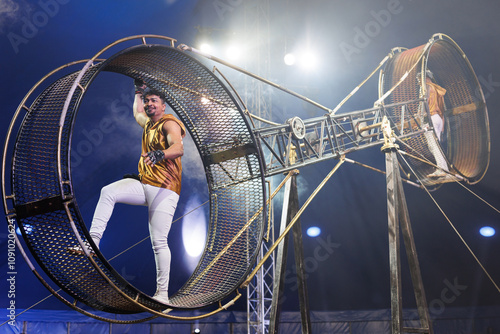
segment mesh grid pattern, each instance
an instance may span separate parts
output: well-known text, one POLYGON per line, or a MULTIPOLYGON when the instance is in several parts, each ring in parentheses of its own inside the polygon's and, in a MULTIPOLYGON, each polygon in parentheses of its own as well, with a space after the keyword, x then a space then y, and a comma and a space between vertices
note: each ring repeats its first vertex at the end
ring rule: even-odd
MULTIPOLYGON (((478 182, 485 173, 489 163, 489 127, 485 102, 475 75, 463 52, 451 41, 447 39, 437 39, 427 51, 423 61, 427 60, 426 67, 433 72, 435 82, 446 89, 445 100, 445 127, 440 147, 453 170, 468 179, 470 183, 478 182)), ((388 62, 384 71, 382 86, 384 92, 392 88, 405 73, 416 63, 424 48, 424 45, 395 54, 388 62)), ((387 110, 394 121, 399 133, 408 133, 410 128, 417 130, 431 123, 425 111, 428 107, 421 102, 408 103, 406 109, 396 108, 387 110), (405 126, 401 126, 400 120, 403 112, 405 112, 405 126)), ((395 103, 414 100, 420 98, 420 87, 416 77, 421 68, 420 62, 403 82, 389 97, 391 103, 395 103)), ((437 137, 434 143, 428 143, 424 134, 420 134, 409 138, 405 142, 409 147, 400 147, 405 151, 422 157, 435 165, 436 161, 428 146, 437 144, 437 137)), ((413 169, 425 185, 433 185, 452 180, 449 179, 433 179, 426 176, 435 171, 434 167, 416 159, 407 158, 413 169)))
MULTIPOLYGON (((264 221, 264 182, 257 146, 241 110, 223 84, 198 61, 171 47, 159 46, 139 46, 122 51, 104 62, 93 66, 85 72, 79 83, 84 87, 103 69, 146 81, 147 85, 163 92, 169 104, 186 126, 198 148, 204 164, 211 201, 209 228, 206 247, 199 264, 192 276, 171 300, 173 306, 179 308, 197 308, 222 300, 235 290, 246 277, 256 258, 262 238, 264 221)), ((26 115, 19 129, 14 152, 12 175, 12 192, 15 198, 14 207, 19 214, 17 220, 29 249, 37 261, 51 279, 73 297, 96 309, 114 313, 135 313, 144 311, 140 305, 122 296, 112 285, 133 299, 137 297, 140 304, 159 310, 163 307, 140 292, 119 276, 98 251, 94 259, 98 267, 111 282, 111 284, 97 271, 86 257, 68 254, 67 248, 79 244, 69 222, 74 221, 79 235, 87 244, 90 238, 73 196, 69 170, 69 152, 73 124, 83 93, 77 88, 71 99, 59 140, 59 122, 64 104, 79 71, 58 80, 39 95, 26 115), (58 178, 57 150, 60 145, 62 182, 58 178)))
POLYGON ((468 62, 463 60, 463 55, 457 52, 453 44, 444 41, 433 45, 427 66, 435 71, 435 76, 439 78, 447 88, 446 100, 447 110, 445 116, 448 121, 447 125, 448 135, 448 154, 450 161, 461 174, 474 182, 479 181, 488 166, 489 158, 489 129, 486 106, 477 80, 468 62))
POLYGON ((196 143, 205 166, 211 201, 211 213, 206 247, 198 266, 190 279, 171 299, 172 305, 182 307, 195 307, 208 304, 219 300, 236 287, 248 271, 257 255, 263 229, 262 213, 259 214, 238 238, 234 239, 236 235, 264 204, 263 185, 259 160, 251 133, 239 107, 226 89, 215 76, 199 63, 176 49, 159 46, 133 48, 118 56, 106 66, 106 70, 123 74, 144 80, 147 85, 164 93, 169 104, 186 126, 196 143), (231 241, 233 246, 225 248, 231 241))
MULTIPOLYGON (((70 224, 70 218, 63 206, 55 204, 53 208, 42 208, 47 204, 44 200, 50 198, 59 198, 61 202, 67 201, 69 213, 83 239, 88 240, 81 226, 85 226, 72 200, 71 189, 69 185, 68 150, 70 143, 72 125, 81 93, 78 89, 71 98, 67 114, 62 128, 60 141, 61 155, 62 185, 59 179, 57 169, 57 152, 59 145, 59 123, 63 107, 69 91, 79 72, 75 72, 60 79, 47 88, 32 104, 22 123, 18 135, 14 152, 12 176, 12 188, 15 199, 16 212, 28 206, 29 213, 17 219, 19 225, 27 245, 37 261, 52 280, 73 297, 84 301, 95 309, 116 313, 136 313, 139 309, 117 293, 96 271, 86 257, 70 255, 66 249, 79 244, 70 224), (109 295, 114 299, 113 303, 107 303, 103 295, 109 295), (33 206, 40 208, 33 210, 33 206)), ((120 279, 116 279, 112 269, 99 260, 100 268, 119 286, 127 292, 127 283, 120 279)), ((98 64, 86 72, 81 81, 83 85, 87 84, 100 68, 98 64)), ((134 296, 133 291, 128 291, 129 295, 134 296)))

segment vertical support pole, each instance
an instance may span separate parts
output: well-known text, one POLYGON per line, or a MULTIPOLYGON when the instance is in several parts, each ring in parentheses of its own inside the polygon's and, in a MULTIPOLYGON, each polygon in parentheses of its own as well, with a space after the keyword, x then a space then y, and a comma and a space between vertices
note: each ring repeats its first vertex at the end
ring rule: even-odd
POLYGON ((410 220, 403 188, 401 180, 398 184, 398 189, 399 201, 401 206, 400 215, 401 229, 405 245, 414 292, 418 312, 420 320, 420 325, 422 329, 427 330, 427 333, 433 334, 433 331, 431 323, 424 289, 421 274, 418 258, 413 236, 410 220))
MULTIPOLYGON (((284 292, 284 282, 288 249, 288 235, 286 235, 281 243, 277 246, 275 261, 275 273, 273 285, 273 292, 270 317, 269 333, 274 334, 278 334, 281 311, 281 305, 280 300, 284 292)), ((292 176, 286 183, 284 193, 282 210, 279 235, 283 234, 286 227, 292 216, 290 210, 290 202, 291 184, 292 180, 296 176, 292 176)))
POLYGON ((389 240, 390 279, 391 303, 391 317, 392 321, 391 326, 392 334, 398 334, 402 333, 403 320, 402 313, 402 300, 401 289, 402 291, 401 276, 400 245, 399 232, 399 201, 397 181, 399 174, 395 150, 391 149, 385 152, 386 172, 387 194, 388 224, 389 240))
MULTIPOLYGON (((302 234, 300 220, 293 225, 292 229, 294 240, 294 250, 295 262, 297 270, 298 289, 301 319, 302 334, 311 334, 311 323, 309 313, 309 304, 306 280, 305 271, 302 234)), ((297 212, 298 210, 298 191, 295 177, 293 177, 292 184, 291 202, 296 204, 297 212)))
POLYGON ((390 275, 391 297, 391 324, 392 334, 400 334, 406 331, 411 332, 426 333, 433 334, 421 276, 420 268, 413 236, 397 158, 396 151, 398 147, 395 143, 394 135, 390 128, 390 124, 385 116, 382 125, 385 143, 381 150, 385 153, 386 171, 387 195, 388 221, 389 243, 390 275), (400 238, 400 223, 406 249, 411 277, 420 320, 420 328, 403 328, 402 303, 402 296, 400 238))
MULTIPOLYGON (((311 333, 311 325, 309 313, 309 308, 304 263, 302 236, 300 223, 298 220, 292 228, 294 240, 294 247, 295 259, 297 270, 298 288, 302 326, 302 333, 307 334, 311 333)), ((275 277, 273 285, 273 294, 270 319, 269 333, 278 333, 281 310, 281 299, 283 295, 286 264, 288 253, 288 234, 277 248, 275 277)), ((297 182, 296 180, 297 174, 294 174, 286 183, 280 227, 280 236, 299 210, 297 182)))

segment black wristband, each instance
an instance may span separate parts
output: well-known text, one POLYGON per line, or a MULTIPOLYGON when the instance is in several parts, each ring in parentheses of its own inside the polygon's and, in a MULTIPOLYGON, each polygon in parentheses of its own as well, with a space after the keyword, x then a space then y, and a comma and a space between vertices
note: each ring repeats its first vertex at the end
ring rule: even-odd
POLYGON ((143 95, 144 93, 144 83, 143 81, 139 79, 135 79, 134 82, 135 94, 139 94, 143 95))
POLYGON ((155 151, 151 151, 147 153, 148 156, 153 165, 161 161, 165 158, 165 155, 163 151, 161 150, 157 150, 155 151))

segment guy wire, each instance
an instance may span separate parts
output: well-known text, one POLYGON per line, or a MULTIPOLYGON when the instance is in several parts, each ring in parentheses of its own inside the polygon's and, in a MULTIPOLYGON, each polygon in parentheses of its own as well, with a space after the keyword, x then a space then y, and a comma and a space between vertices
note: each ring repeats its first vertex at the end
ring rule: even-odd
POLYGON ((422 185, 425 191, 445 218, 455 232, 471 254, 486 275, 496 288, 498 292, 500 292, 500 288, 495 282, 489 273, 464 239, 460 233, 448 217, 427 188, 421 181, 418 176, 414 171, 406 160, 402 154, 400 156, 409 168, 413 174, 417 177, 422 185))

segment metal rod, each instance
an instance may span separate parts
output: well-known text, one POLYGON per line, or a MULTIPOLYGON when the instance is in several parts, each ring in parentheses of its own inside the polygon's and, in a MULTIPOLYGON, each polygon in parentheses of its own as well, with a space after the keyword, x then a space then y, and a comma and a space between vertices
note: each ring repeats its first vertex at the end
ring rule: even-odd
POLYGON ((372 72, 369 76, 362 81, 357 87, 336 106, 331 113, 332 115, 336 113, 346 101, 350 99, 359 89, 360 88, 373 76, 390 57, 390 54, 386 56, 372 72))
POLYGON ((180 44, 178 47, 180 50, 193 52, 206 58, 214 61, 224 65, 235 70, 245 74, 251 77, 283 91, 287 93, 305 101, 313 105, 330 113, 332 110, 302 95, 292 91, 275 83, 270 81, 250 72, 232 64, 221 59, 203 52, 192 47, 188 46, 184 44, 180 44))
MULTIPOLYGON (((341 121, 350 117, 354 117, 368 113, 375 113, 382 109, 379 107, 372 107, 374 108, 363 109, 344 113, 337 115, 332 115, 328 114, 323 116, 302 120, 306 126, 306 127, 311 125, 313 123, 320 123, 328 119, 331 124, 333 120, 337 121, 341 121)), ((281 124, 275 123, 275 127, 269 127, 257 128, 253 130, 256 133, 260 133, 265 134, 269 132, 273 132, 275 130, 280 130, 288 127, 288 124, 281 124)), ((387 109, 413 103, 424 101, 426 99, 419 98, 417 99, 401 102, 385 105, 383 106, 387 109)), ((411 134, 418 133, 416 132, 411 134)))
POLYGON ((426 331, 425 333, 433 334, 424 288, 415 244, 412 230, 406 201, 403 189, 403 185, 399 176, 397 181, 397 194, 400 207, 399 213, 400 217, 399 218, 407 256, 413 287, 418 313, 419 315, 421 328, 426 331))
POLYGON ((382 122, 377 122, 379 123, 375 123, 371 125, 370 125, 360 128, 359 127, 359 131, 360 133, 365 131, 380 127, 382 124, 382 122))
POLYGON ((398 189, 397 186, 397 178, 399 171, 397 164, 397 158, 394 149, 388 149, 385 153, 386 168, 387 172, 386 176, 387 190, 387 205, 388 225, 389 247, 390 273, 391 316, 391 334, 398 334, 402 333, 403 322, 402 311, 402 294, 401 271, 400 249, 399 228, 399 198, 396 193, 398 189))
POLYGON ((398 145, 395 142, 395 136, 393 131, 383 127, 389 123, 385 116, 382 125, 384 136, 385 145, 381 149, 385 153, 386 171, 387 199, 388 229, 390 272, 391 319, 391 334, 400 334, 406 331, 403 324, 403 309, 401 263, 400 234, 400 226, 403 235, 416 302, 421 326, 417 332, 433 334, 424 290, 409 217, 397 156, 398 145))
MULTIPOLYGON (((302 231, 300 221, 299 219, 294 225, 292 229, 292 232, 294 240, 294 254, 297 271, 298 290, 302 329, 302 334, 308 334, 312 332, 309 308, 308 290, 307 289, 305 267, 303 244, 302 231)), ((291 195, 292 205, 294 205, 290 208, 296 211, 299 207, 297 184, 295 176, 292 180, 292 191, 291 195)))
MULTIPOLYGON (((263 211, 264 207, 261 207, 233 238, 212 260, 206 267, 203 272, 200 273, 195 280, 190 283, 192 285, 198 282, 208 271, 228 250, 236 241, 248 228, 251 224, 258 216, 263 211)), ((274 192, 267 201, 268 205, 270 202, 279 191, 281 188, 291 176, 295 172, 291 171, 280 184, 274 192)), ((264 263, 262 262, 261 266, 264 263)), ((256 270, 254 274, 255 276, 256 270)), ((249 280, 247 284, 248 286, 249 280)))
MULTIPOLYGON (((284 291, 285 272, 288 254, 288 237, 286 237, 282 243, 278 246, 276 253, 275 262, 276 263, 273 284, 273 290, 269 323, 269 333, 273 334, 278 333, 281 311, 281 305, 280 300, 284 291)), ((286 226, 292 215, 295 215, 297 210, 292 213, 290 208, 291 204, 291 186, 292 180, 295 176, 293 178, 289 178, 286 183, 283 198, 282 212, 280 226, 280 235, 284 232, 286 226)))
MULTIPOLYGON (((462 236, 450 219, 439 205, 436 200, 431 194, 427 187, 423 186, 423 188, 428 195, 449 224, 471 254, 481 268, 485 274, 490 280, 495 287, 498 292, 500 292, 500 287, 493 279, 489 273, 473 251, 462 236)), ((410 168, 414 175, 417 175, 413 170, 407 161, 405 160, 406 165, 410 168)))
MULTIPOLYGON (((376 168, 359 162, 348 158, 345 158, 345 161, 350 163, 353 164, 358 165, 360 166, 371 170, 385 175, 387 173, 384 171, 376 168)), ((422 186, 416 183, 406 179, 400 179, 404 182, 418 188, 422 188, 422 186)))
POLYGON ((285 237, 287 233, 288 233, 304 211, 317 194, 331 177, 338 169, 344 162, 344 157, 341 157, 339 161, 336 165, 319 185, 306 201, 299 211, 297 213, 285 230, 278 238, 274 244, 270 248, 267 253, 263 256, 262 260, 258 263, 254 269, 249 275, 247 279, 242 283, 240 287, 246 288, 250 282, 264 263, 271 255, 279 244, 285 237))

